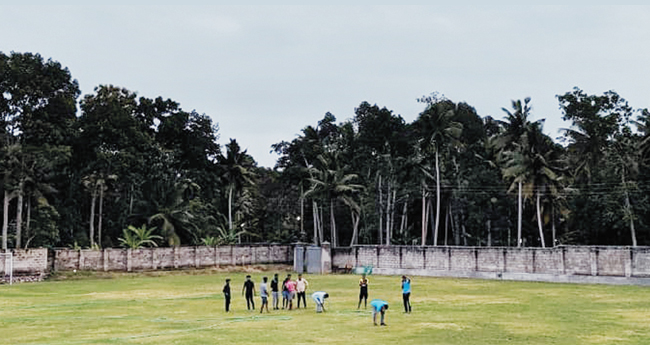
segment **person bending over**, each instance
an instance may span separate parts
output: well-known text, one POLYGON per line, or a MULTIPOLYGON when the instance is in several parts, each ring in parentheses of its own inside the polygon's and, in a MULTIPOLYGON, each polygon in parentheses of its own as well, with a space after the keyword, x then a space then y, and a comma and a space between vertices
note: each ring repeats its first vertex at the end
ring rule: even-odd
POLYGON ((373 320, 374 325, 377 326, 377 322, 376 320, 377 314, 381 314, 381 317, 380 322, 381 326, 386 326, 385 319, 385 313, 388 308, 388 303, 385 301, 377 299, 371 301, 373 320))
POLYGON ((312 294, 312 298, 316 305, 316 313, 320 313, 325 311, 324 305, 325 301, 329 296, 329 294, 325 292, 321 291, 318 291, 312 294))

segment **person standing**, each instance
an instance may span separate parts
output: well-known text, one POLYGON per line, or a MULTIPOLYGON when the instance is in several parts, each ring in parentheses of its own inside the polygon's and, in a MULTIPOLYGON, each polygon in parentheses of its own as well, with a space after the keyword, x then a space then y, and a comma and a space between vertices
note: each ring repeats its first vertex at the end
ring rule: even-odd
POLYGON ((225 284, 222 291, 224 293, 225 305, 225 311, 228 312, 229 312, 230 309, 231 297, 230 280, 229 278, 225 280, 225 284))
POLYGON ((278 310, 278 297, 279 291, 278 287, 279 281, 278 274, 276 273, 273 278, 270 285, 271 285, 271 289, 273 301, 273 310, 278 310))
POLYGON ((251 306, 252 304, 252 309, 255 310, 254 301, 255 287, 254 283, 251 279, 251 275, 247 275, 242 290, 242 294, 243 296, 245 291, 245 295, 247 304, 247 309, 251 311, 251 306))
POLYGON ((412 308, 411 307, 410 301, 411 287, 411 282, 410 278, 409 278, 404 275, 402 277, 402 290, 403 300, 405 311, 406 313, 410 313, 412 308))
POLYGON ((267 283, 268 279, 267 277, 263 277, 263 281, 260 285, 260 293, 262 304, 260 312, 261 313, 263 312, 265 305, 266 307, 267 313, 269 313, 268 304, 268 290, 267 283))
POLYGON ((385 317, 385 313, 388 308, 388 303, 385 301, 377 299, 371 301, 372 312, 373 320, 374 325, 377 326, 376 317, 379 312, 381 314, 381 318, 380 322, 381 326, 386 326, 385 322, 384 321, 385 317))
POLYGON ((364 308, 367 308, 368 288, 368 284, 369 282, 367 278, 366 279, 366 274, 364 273, 359 281, 359 285, 360 291, 359 296, 358 309, 357 307, 358 310, 363 299, 364 302, 364 308))
POLYGON ((294 297, 295 299, 296 289, 296 282, 292 280, 289 279, 285 284, 287 288, 288 292, 288 309, 292 311, 293 302, 294 297))
POLYGON ((304 309, 305 307, 306 309, 306 300, 305 296, 306 292, 306 289, 309 285, 307 280, 302 277, 302 274, 298 274, 298 278, 296 281, 297 303, 297 307, 299 310, 300 301, 302 297, 304 309))
POLYGON ((291 276, 289 273, 286 278, 283 280, 282 285, 282 290, 283 302, 282 300, 283 305, 282 309, 285 309, 287 306, 288 308, 288 303, 289 291, 288 291, 286 283, 291 280, 291 276))
POLYGON ((325 299, 329 297, 329 296, 326 292, 320 291, 316 292, 312 294, 312 299, 314 300, 316 307, 316 313, 320 313, 325 311, 324 305, 325 301, 325 299))

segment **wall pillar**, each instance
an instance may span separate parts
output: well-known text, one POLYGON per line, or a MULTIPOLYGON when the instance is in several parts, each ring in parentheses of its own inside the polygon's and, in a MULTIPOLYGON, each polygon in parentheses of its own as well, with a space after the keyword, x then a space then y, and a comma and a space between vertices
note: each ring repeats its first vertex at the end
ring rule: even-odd
POLYGON ((598 274, 598 249, 596 248, 592 248, 591 247, 589 256, 590 260, 591 270, 591 275, 593 276, 597 276, 598 274))
POLYGON ((331 273, 332 271, 332 263, 331 250, 330 243, 328 242, 322 242, 321 247, 321 272, 322 274, 331 273))

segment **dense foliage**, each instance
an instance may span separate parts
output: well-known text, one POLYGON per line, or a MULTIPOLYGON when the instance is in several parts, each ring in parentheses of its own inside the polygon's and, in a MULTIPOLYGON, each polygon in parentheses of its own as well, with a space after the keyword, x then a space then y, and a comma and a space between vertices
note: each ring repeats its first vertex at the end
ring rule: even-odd
POLYGON ((234 138, 223 149, 218 143, 218 128, 209 115, 185 111, 171 99, 140 97, 127 89, 102 84, 83 98, 71 73, 57 62, 29 53, 0 54, 0 163, 2 178, 2 248, 45 246, 81 246, 86 247, 135 246, 139 241, 151 245, 227 244, 241 242, 330 242, 334 245, 379 244, 473 245, 478 246, 550 246, 562 244, 647 245, 650 241, 650 216, 649 181, 650 112, 633 108, 613 90, 600 95, 589 95, 577 88, 557 97, 565 120, 572 122, 558 143, 543 133, 543 121, 531 121, 531 99, 513 101, 501 120, 480 116, 472 106, 434 94, 420 98, 423 110, 412 124, 386 108, 361 102, 351 119, 339 123, 329 112, 318 123, 304 127, 297 138, 272 145, 279 158, 274 169, 260 168, 234 138), (133 229, 146 229, 146 239, 136 238, 133 229))

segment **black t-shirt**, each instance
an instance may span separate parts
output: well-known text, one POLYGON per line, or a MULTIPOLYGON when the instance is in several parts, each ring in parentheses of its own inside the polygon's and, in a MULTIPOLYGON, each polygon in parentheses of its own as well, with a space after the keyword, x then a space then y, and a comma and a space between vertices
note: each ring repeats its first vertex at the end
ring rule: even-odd
POLYGON ((251 295, 253 294, 254 286, 254 282, 250 280, 246 280, 244 284, 245 291, 247 295, 251 295))
POLYGON ((225 285, 223 289, 223 293, 227 296, 230 296, 230 285, 228 284, 226 285, 225 285))
POLYGON ((271 288, 272 292, 278 292, 278 280, 274 278, 271 282, 271 288))
POLYGON ((289 281, 289 278, 287 278, 283 281, 282 285, 282 289, 284 289, 281 291, 288 291, 288 290, 286 286, 286 282, 289 281))

